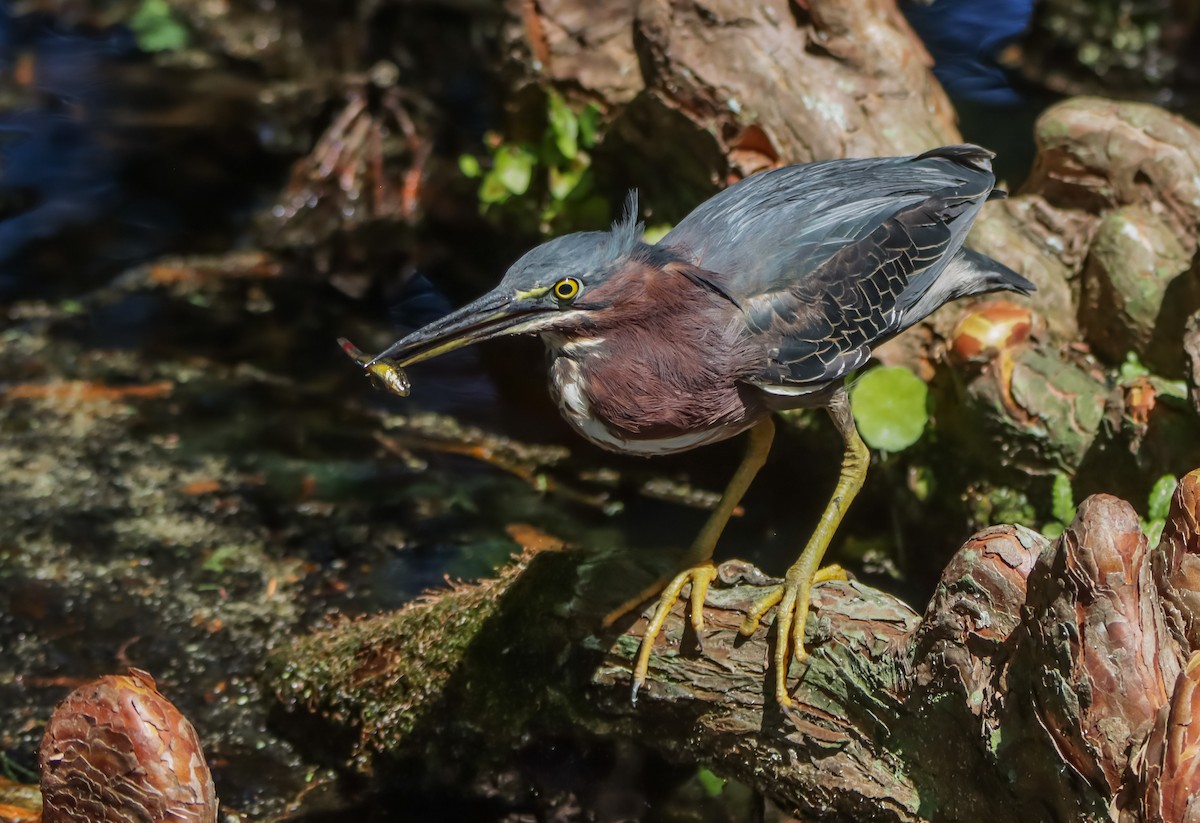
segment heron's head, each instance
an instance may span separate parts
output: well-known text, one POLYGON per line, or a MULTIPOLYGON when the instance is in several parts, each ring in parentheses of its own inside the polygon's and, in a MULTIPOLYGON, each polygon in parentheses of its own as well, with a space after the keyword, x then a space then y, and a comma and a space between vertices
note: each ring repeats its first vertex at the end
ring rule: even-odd
POLYGON ((527 334, 555 334, 570 336, 601 324, 606 316, 636 309, 630 302, 652 299, 646 289, 632 287, 634 279, 640 282, 675 259, 671 251, 643 243, 643 226, 635 221, 636 201, 632 196, 624 218, 608 232, 579 232, 553 239, 527 252, 509 270, 494 289, 469 304, 399 340, 376 356, 375 360, 387 359, 403 367, 438 356, 471 344, 504 336, 527 334))

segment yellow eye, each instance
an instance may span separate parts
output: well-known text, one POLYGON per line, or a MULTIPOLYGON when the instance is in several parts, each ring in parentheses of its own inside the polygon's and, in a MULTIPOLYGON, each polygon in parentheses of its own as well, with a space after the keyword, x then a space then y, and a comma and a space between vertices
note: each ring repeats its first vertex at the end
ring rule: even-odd
POLYGON ((580 281, 574 278, 567 277, 561 280, 556 283, 553 288, 553 292, 556 298, 561 301, 568 301, 574 299, 580 291, 581 287, 580 281))

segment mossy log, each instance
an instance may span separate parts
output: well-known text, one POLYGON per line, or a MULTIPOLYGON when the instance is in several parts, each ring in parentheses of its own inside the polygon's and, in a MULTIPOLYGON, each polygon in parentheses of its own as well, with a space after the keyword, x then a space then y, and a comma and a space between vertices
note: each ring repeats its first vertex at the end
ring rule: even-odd
POLYGON ((817 587, 808 629, 809 662, 792 666, 794 707, 784 712, 771 699, 766 663, 774 637, 767 627, 746 639, 736 633, 744 610, 768 582, 753 567, 727 562, 708 602, 702 654, 678 605, 651 660, 649 685, 631 706, 628 674, 647 616, 633 617, 610 635, 597 634, 599 616, 646 574, 628 557, 530 547, 496 579, 429 594, 394 614, 345 623, 296 642, 273 657, 269 681, 286 711, 321 730, 320 742, 351 741, 360 767, 377 769, 381 780, 398 759, 435 769, 463 758, 476 762, 510 751, 524 735, 579 731, 629 735, 667 755, 696 760, 748 783, 810 820, 965 821, 1091 820, 1186 821, 1200 816, 1200 755, 1190 725, 1200 683, 1195 579, 1200 558, 1200 469, 1180 482, 1160 544, 1151 549, 1131 505, 1105 494, 1086 499, 1064 536, 1053 542, 1020 527, 992 527, 971 538, 951 560, 923 617, 890 595, 851 581, 817 587))

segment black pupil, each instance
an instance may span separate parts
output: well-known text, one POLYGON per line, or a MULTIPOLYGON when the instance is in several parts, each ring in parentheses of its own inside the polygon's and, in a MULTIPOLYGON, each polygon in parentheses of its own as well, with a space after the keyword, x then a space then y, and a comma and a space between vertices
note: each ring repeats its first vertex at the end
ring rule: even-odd
POLYGON ((558 293, 561 298, 568 298, 574 293, 574 287, 572 283, 568 281, 563 281, 558 286, 558 293))

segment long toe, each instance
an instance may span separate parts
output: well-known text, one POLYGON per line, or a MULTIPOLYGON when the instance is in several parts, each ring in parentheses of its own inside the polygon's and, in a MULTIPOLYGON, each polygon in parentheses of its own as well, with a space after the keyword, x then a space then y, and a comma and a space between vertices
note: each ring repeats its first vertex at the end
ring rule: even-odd
POLYGON ((690 584, 691 623, 699 638, 703 631, 703 607, 707 591, 711 582, 716 576, 716 568, 709 560, 681 572, 668 582, 662 592, 643 636, 632 675, 631 702, 636 703, 638 693, 645 683, 654 644, 684 587, 690 584))
POLYGON ((752 606, 739 631, 748 636, 754 632, 767 612, 777 606, 774 624, 776 631, 776 644, 772 654, 775 671, 775 694, 777 702, 786 709, 793 705, 786 683, 792 657, 802 662, 808 657, 804 643, 805 629, 810 606, 811 589, 815 583, 847 579, 846 573, 840 566, 832 565, 818 570, 809 578, 796 574, 794 569, 790 570, 783 584, 768 591, 752 606))

